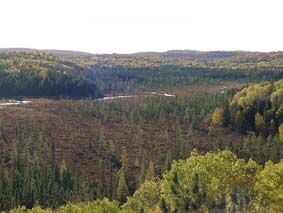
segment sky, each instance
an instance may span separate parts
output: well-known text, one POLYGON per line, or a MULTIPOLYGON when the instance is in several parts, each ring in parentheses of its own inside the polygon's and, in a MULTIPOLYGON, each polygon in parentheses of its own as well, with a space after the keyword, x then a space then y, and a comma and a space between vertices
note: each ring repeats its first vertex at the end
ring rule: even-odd
POLYGON ((163 51, 175 49, 186 49, 206 51, 227 50, 266 51, 276 51, 283 50, 283 0, 277 0, 146 0, 0 0, 0 48, 17 48, 58 49, 84 51, 94 53, 128 53, 150 51, 163 51))

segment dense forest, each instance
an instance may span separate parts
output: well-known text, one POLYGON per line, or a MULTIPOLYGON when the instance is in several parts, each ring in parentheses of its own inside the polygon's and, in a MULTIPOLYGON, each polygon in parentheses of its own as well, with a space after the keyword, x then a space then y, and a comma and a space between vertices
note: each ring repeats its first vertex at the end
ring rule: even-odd
POLYGON ((0 198, 3 210, 14 206, 23 205, 30 207, 36 204, 48 207, 57 207, 67 201, 89 200, 104 197, 120 199, 117 191, 119 187, 120 173, 127 182, 129 193, 133 191, 150 176, 161 175, 170 165, 174 159, 186 158, 195 146, 204 151, 223 146, 223 141, 213 144, 198 141, 198 125, 202 125, 198 121, 209 117, 210 111, 217 107, 224 106, 225 99, 232 96, 229 90, 224 94, 217 94, 211 97, 204 94, 197 94, 187 97, 165 97, 159 96, 134 98, 128 101, 120 100, 115 101, 85 100, 74 101, 70 100, 60 100, 57 105, 53 102, 40 104, 34 107, 32 112, 34 116, 30 118, 20 116, 14 117, 7 113, 2 114, 2 127, 1 154, 3 174, 7 174, 0 180, 4 187, 0 189, 0 198), (55 114, 48 111, 42 111, 41 108, 54 110, 55 114), (63 142, 60 134, 65 135, 63 142), (37 117, 35 113, 39 113, 41 117, 37 117), (198 105, 204 106, 201 110, 198 105), (57 121, 58 117, 62 122, 57 121))
POLYGON ((283 52, 265 53, 237 52, 210 52, 178 51, 170 51, 163 53, 144 53, 128 55, 98 55, 81 58, 78 62, 89 66, 88 78, 94 80, 104 91, 108 92, 112 90, 116 90, 130 91, 135 88, 140 88, 144 89, 151 88, 164 88, 196 84, 206 84, 219 83, 225 81, 231 81, 245 83, 279 80, 283 78, 283 66, 282 62, 283 56, 283 52))
POLYGON ((283 78, 283 52, 262 53, 254 52, 223 52, 171 51, 160 53, 142 53, 121 55, 119 54, 97 55, 80 52, 48 50, 37 51, 30 49, 0 49, 0 69, 3 81, 3 92, 2 96, 8 95, 53 96, 90 96, 95 97, 114 92, 130 92, 142 89, 143 90, 155 88, 161 89, 196 84, 218 84, 222 82, 232 81, 242 83, 250 83, 279 80, 283 78))
MULTIPOLYGON (((90 202, 75 204, 68 204, 56 210, 58 212, 157 212, 280 212, 283 210, 282 201, 282 175, 283 163, 275 164, 269 161, 262 167, 252 160, 246 162, 229 151, 221 151, 223 152, 209 153, 203 155, 199 155, 195 152, 192 153, 190 158, 173 162, 171 169, 165 172, 161 179, 151 177, 142 184, 133 195, 128 197, 126 202, 121 207, 117 201, 110 201, 106 198, 90 202)), ((44 210, 38 207, 36 207, 29 211, 25 208, 11 210, 11 212, 53 212, 49 209, 44 210)), ((128 190, 124 181, 119 181, 120 187, 118 191, 121 196, 127 196, 128 190)))
POLYGON ((101 95, 99 92, 97 87, 94 82, 89 80, 84 77, 83 72, 85 68, 71 62, 62 60, 56 57, 40 52, 34 52, 28 53, 22 52, 18 53, 13 52, 9 53, 4 53, 0 54, 0 97, 25 96, 42 96, 86 97, 90 96, 97 97, 101 95))
POLYGON ((218 52, 172 51, 161 53, 141 53, 129 55, 97 55, 60 51, 6 51, 0 54, 0 96, 29 96, 31 103, 22 105, 5 106, 5 98, 0 103, 0 210, 14 212, 74 212, 282 212, 282 196, 283 120, 283 82, 279 80, 283 77, 282 53, 218 52), (122 98, 111 99, 94 98, 122 94, 122 98), (59 99, 47 99, 42 97, 62 97, 59 99))

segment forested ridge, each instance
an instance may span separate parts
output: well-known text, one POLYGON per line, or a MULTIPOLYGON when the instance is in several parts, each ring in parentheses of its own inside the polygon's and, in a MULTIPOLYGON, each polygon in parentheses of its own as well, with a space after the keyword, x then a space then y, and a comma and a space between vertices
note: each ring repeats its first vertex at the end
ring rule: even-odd
POLYGON ((125 55, 114 54, 110 55, 96 55, 79 58, 79 63, 89 65, 90 69, 88 73, 88 77, 96 82, 104 91, 119 90, 129 91, 135 88, 157 88, 174 87, 184 85, 219 83, 225 81, 234 81, 244 83, 280 80, 283 78, 283 52, 262 53, 252 52, 209 52, 187 51, 169 51, 161 53, 141 53, 125 55))
POLYGON ((9 90, 11 95, 18 94, 20 89, 24 95, 48 95, 91 96, 95 96, 101 93, 122 92, 129 92, 135 90, 154 88, 161 89, 167 87, 178 87, 182 85, 205 84, 219 83, 225 81, 232 81, 244 83, 280 80, 283 76, 283 52, 277 52, 264 53, 256 52, 226 52, 222 51, 210 52, 188 51, 170 51, 159 53, 111 54, 94 54, 79 52, 67 51, 45 50, 38 51, 30 49, 0 49, 2 57, 1 66, 3 83, 7 82, 3 91, 9 90), (37 84, 29 87, 25 85, 30 79, 30 84, 37 84), (17 74, 9 72, 9 78, 7 71, 18 70, 17 74), (46 70, 48 70, 46 79, 46 70), (31 92, 32 89, 36 91, 31 92))
POLYGON ((170 51, 162 53, 141 53, 126 55, 97 55, 64 51, 56 51, 12 50, 0 54, 0 96, 5 97, 21 96, 24 100, 28 95, 30 103, 10 106, 5 104, 9 100, 1 99, 0 106, 0 210, 14 212, 212 212, 283 212, 282 205, 283 111, 283 83, 281 79, 283 75, 282 53, 170 51), (95 99, 104 96, 110 96, 121 93, 123 98, 95 99), (45 97, 62 97, 58 99, 49 99, 45 97))
POLYGON ((19 96, 63 96, 67 97, 90 96, 96 97, 100 95, 98 89, 93 81, 86 79, 83 72, 85 68, 71 62, 62 60, 57 57, 40 52, 32 52, 28 53, 22 52, 18 53, 13 52, 9 53, 0 53, 0 96, 4 97, 19 96))

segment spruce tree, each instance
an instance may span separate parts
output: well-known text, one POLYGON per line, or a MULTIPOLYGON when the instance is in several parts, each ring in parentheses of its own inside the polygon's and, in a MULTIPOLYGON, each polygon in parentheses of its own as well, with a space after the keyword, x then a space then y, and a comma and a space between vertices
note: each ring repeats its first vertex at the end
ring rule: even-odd
POLYGON ((224 108, 223 117, 222 127, 223 127, 225 128, 229 126, 231 117, 230 114, 229 105, 230 104, 226 103, 224 108))
POLYGON ((175 158, 177 159, 182 157, 183 152, 182 147, 183 149, 183 144, 181 132, 181 129, 179 125, 177 125, 175 136, 175 158))
POLYGON ((171 165, 173 161, 171 150, 168 150, 166 154, 165 165, 164 166, 164 170, 169 170, 171 167, 171 165))
POLYGON ((149 163, 149 165, 147 169, 146 174, 145 180, 149 181, 153 180, 155 176, 154 167, 154 166, 152 159, 149 163))
POLYGON ((128 194, 129 196, 129 191, 125 176, 124 167, 120 167, 122 168, 119 170, 117 178, 118 178, 118 182, 117 191, 116 196, 117 194, 117 200, 121 203, 122 203, 126 202, 127 198, 128 194))

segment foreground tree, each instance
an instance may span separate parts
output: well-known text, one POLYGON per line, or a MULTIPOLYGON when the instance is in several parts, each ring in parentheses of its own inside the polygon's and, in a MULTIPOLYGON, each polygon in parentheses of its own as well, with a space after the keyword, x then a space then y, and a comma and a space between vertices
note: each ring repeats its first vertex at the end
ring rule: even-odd
MULTIPOLYGON (((194 151, 191 157, 185 160, 174 161, 171 170, 165 172, 163 179, 156 179, 151 181, 147 181, 140 186, 133 195, 126 198, 128 194, 123 168, 119 170, 119 185, 117 193, 119 201, 127 201, 120 207, 119 202, 106 199, 74 204, 70 203, 57 209, 56 212, 87 212, 85 213, 98 212, 108 213, 117 212, 129 213, 144 212, 261 212, 283 212, 283 162, 276 164, 269 162, 266 163, 264 169, 252 160, 246 161, 237 158, 231 151, 224 151, 215 153, 208 153, 204 155, 199 155, 194 151)), ((51 212, 50 210, 37 207, 30 210, 24 207, 10 211, 12 212, 27 213, 40 212, 51 212)))
POLYGON ((121 207, 128 212, 149 212, 149 210, 155 208, 153 207, 157 206, 160 200, 160 185, 159 180, 154 180, 156 181, 147 181, 141 185, 139 189, 136 191, 132 197, 128 197, 128 198, 127 202, 121 207))
MULTIPOLYGON (((183 160, 173 163, 171 171, 165 173, 164 178, 161 184, 161 190, 167 203, 172 211, 181 211, 179 212, 194 211, 221 210, 223 207, 222 203, 224 199, 227 204, 227 209, 232 206, 231 195, 235 186, 237 186, 239 197, 246 196, 251 198, 253 189, 253 184, 255 181, 255 173, 259 170, 259 166, 253 161, 249 161, 247 164, 243 161, 238 159, 235 155, 228 151, 224 151, 216 154, 209 153, 203 156, 192 153, 192 156, 186 160, 183 160), (225 196, 223 197, 223 192, 225 196)), ((245 204, 242 208, 244 208, 249 204, 245 204)))
POLYGON ((258 174, 257 180, 255 185, 256 197, 253 202, 254 209, 258 212, 283 212, 283 162, 277 163, 279 164, 274 164, 271 162, 267 162, 265 165, 264 169, 258 174))

